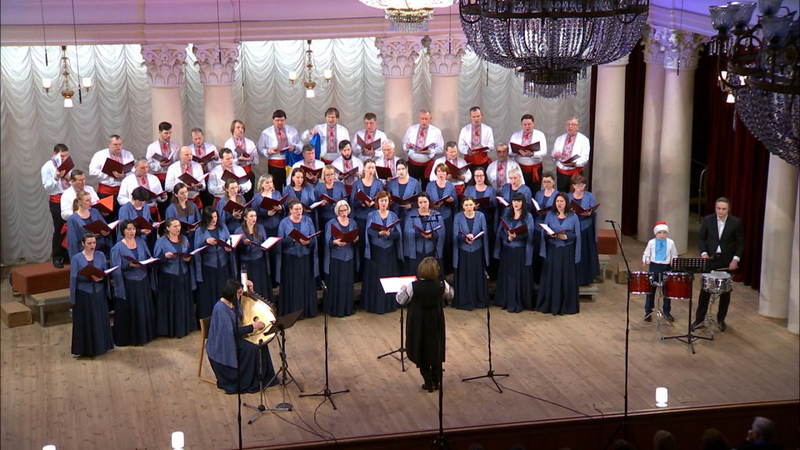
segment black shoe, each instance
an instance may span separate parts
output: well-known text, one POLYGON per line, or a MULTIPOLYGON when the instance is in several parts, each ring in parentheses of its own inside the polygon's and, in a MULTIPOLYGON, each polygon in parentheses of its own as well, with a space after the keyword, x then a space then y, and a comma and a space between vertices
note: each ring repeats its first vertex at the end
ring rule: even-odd
POLYGON ((644 322, 651 322, 652 320, 652 315, 653 314, 649 313, 643 318, 644 322))
POLYGON ((674 317, 670 315, 672 314, 666 313, 664 313, 664 317, 670 322, 674 322, 674 317))
POLYGON ((53 266, 56 268, 60 269, 65 268, 61 259, 53 259, 53 266))
POLYGON ((721 332, 725 332, 727 327, 724 321, 725 320, 718 320, 718 325, 721 332))
POLYGON ((425 390, 430 393, 434 392, 434 386, 426 383, 420 386, 424 390, 425 390))
POLYGON ((696 321, 691 325, 691 331, 694 331, 699 328, 704 327, 704 322, 696 321))
POLYGON ((439 390, 441 386, 439 382, 435 382, 437 383, 434 383, 433 389, 437 391, 439 390))

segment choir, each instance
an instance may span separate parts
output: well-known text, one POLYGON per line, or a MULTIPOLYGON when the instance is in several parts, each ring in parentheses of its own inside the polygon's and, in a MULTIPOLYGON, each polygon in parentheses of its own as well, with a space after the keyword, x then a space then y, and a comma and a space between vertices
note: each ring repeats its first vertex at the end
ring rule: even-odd
MULTIPOLYGON (((401 143, 408 160, 395 156, 395 144, 378 129, 376 115, 368 112, 353 142, 347 129, 338 123, 339 111, 331 107, 325 114, 326 121, 299 136, 280 109, 273 113, 273 126, 263 131, 257 144, 244 137, 245 123, 233 120, 230 139, 219 149, 204 141, 202 129, 192 129, 192 146, 180 147, 171 141, 171 124, 159 124, 159 139, 148 147, 145 158, 136 159, 121 147, 121 137, 112 135, 108 149, 96 153, 89 171, 106 187, 121 181, 119 205, 111 214, 103 210, 80 169, 62 168, 69 152, 62 144, 42 170, 43 184, 53 206, 53 216, 66 219, 65 245, 72 265, 72 300, 76 307, 72 352, 78 355, 99 355, 117 345, 145 345, 157 336, 183 337, 196 330, 200 319, 213 316, 225 283, 246 272, 255 292, 273 301, 273 287, 278 287, 277 316, 302 310, 302 318, 318 314, 318 290, 325 286, 322 305, 327 315, 342 317, 355 314, 357 305, 366 312, 381 314, 397 309, 395 298, 384 293, 378 278, 416 274, 419 262, 430 256, 440 264, 443 274, 453 274, 453 307, 466 310, 497 305, 512 313, 527 310, 558 314, 577 314, 579 286, 593 282, 598 273, 596 199, 586 188, 586 180, 577 168, 589 154, 582 141, 571 144, 577 130, 575 118, 568 120, 567 143, 556 141, 559 178, 542 170, 541 162, 548 145, 529 114, 522 117, 522 128, 507 143, 495 143, 492 128, 483 123, 480 108, 470 109, 470 122, 462 129, 458 141, 444 142, 428 111, 420 111, 420 123, 409 128, 401 143), (78 272, 87 266, 116 270, 105 278, 78 272), (571 192, 559 192, 555 184, 566 174, 571 175, 571 192), (256 178, 259 152, 268 161, 269 171, 256 178), (113 332, 105 324, 109 307, 116 309, 113 332), (118 164, 134 163, 121 174, 118 164), (353 286, 362 281, 360 299, 353 286), (490 279, 497 282, 491 297, 490 279), (488 158, 496 148, 497 160, 488 158)), ((63 256, 54 250, 54 264, 60 265, 63 256)))

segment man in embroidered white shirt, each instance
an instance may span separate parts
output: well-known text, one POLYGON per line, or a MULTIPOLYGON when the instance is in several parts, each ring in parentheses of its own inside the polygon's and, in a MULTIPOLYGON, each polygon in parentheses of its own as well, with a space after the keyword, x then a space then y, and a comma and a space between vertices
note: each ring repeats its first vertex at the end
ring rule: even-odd
POLYGON ((61 245, 63 238, 62 230, 65 222, 61 215, 61 198, 64 191, 70 188, 69 180, 71 171, 63 170, 58 170, 69 157, 69 149, 64 143, 54 145, 52 158, 43 165, 41 172, 42 183, 45 191, 49 198, 49 207, 54 228, 52 239, 52 256, 54 268, 63 268, 63 261, 67 256, 67 252, 61 245))
POLYGON ((585 166, 588 163, 590 154, 590 143, 588 138, 579 131, 580 126, 579 121, 575 116, 566 121, 566 128, 567 132, 556 138, 551 156, 556 161, 557 171, 557 189, 562 192, 569 192, 572 178, 582 173, 585 166))
POLYGON ((535 124, 533 115, 529 114, 524 114, 521 119, 521 125, 522 129, 514 133, 509 140, 511 148, 509 149, 512 157, 520 166, 525 184, 531 189, 533 195, 541 189, 542 161, 548 150, 546 138, 543 132, 534 128, 535 124), (514 144, 524 147, 537 144, 539 144, 539 150, 532 152, 526 149, 524 150, 515 151, 514 144))
POLYGON ((171 123, 167 122, 160 122, 158 128, 158 139, 147 146, 146 157, 150 165, 150 173, 154 174, 164 185, 167 171, 172 163, 178 160, 179 154, 179 148, 177 144, 171 141, 172 129, 171 123))
POLYGON ((332 163, 336 158, 340 156, 338 149, 339 142, 346 140, 350 140, 350 135, 347 129, 343 126, 338 124, 339 112, 337 108, 329 107, 325 113, 326 123, 317 125, 303 133, 303 140, 308 141, 316 135, 320 133, 321 141, 320 160, 327 164, 332 163))
POLYGON ((268 173, 273 176, 274 182, 274 186, 278 187, 286 184, 286 153, 290 152, 299 155, 302 151, 302 141, 297 131, 293 126, 286 124, 287 116, 283 110, 278 109, 273 112, 272 119, 273 125, 262 132, 258 142, 257 147, 262 156, 268 158, 268 173))
POLYGON ((375 159, 380 156, 380 151, 382 143, 389 138, 383 131, 377 129, 377 115, 371 112, 367 112, 364 117, 364 122, 365 128, 356 132, 354 140, 351 144, 354 155, 363 161, 369 158, 375 159), (366 144, 373 144, 369 147, 361 147, 361 141, 366 144))
POLYGON ((421 110, 418 117, 419 123, 409 127, 404 136, 402 141, 402 145, 408 156, 408 161, 409 165, 408 170, 410 176, 417 179, 421 183, 421 187, 424 192, 428 182, 428 176, 433 170, 433 161, 440 155, 444 153, 444 142, 441 130, 431 124, 432 116, 428 110, 421 110))
POLYGON ((476 167, 482 167, 486 169, 491 161, 489 153, 495 150, 495 147, 492 128, 485 124, 482 124, 482 112, 478 106, 470 107, 470 123, 462 128, 459 137, 458 145, 459 151, 464 156, 465 160, 471 164, 471 171, 476 167))

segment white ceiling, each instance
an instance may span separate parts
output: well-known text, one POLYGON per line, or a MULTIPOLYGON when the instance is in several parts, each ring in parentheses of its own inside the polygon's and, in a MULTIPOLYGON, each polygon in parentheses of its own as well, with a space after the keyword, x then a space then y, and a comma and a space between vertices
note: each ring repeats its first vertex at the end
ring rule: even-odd
MULTIPOLYGON (((293 1, 265 0, 0 0, 0 45, 42 45, 45 36, 49 44, 69 44, 76 40, 81 43, 149 43, 216 42, 218 21, 223 40, 268 40, 368 36, 384 36, 392 34, 381 10, 368 7, 355 0, 297 0, 293 1), (73 31, 73 2, 76 27, 73 31)), ((707 35, 713 34, 708 15, 708 6, 722 3, 722 0, 651 0, 650 23, 707 35)), ((437 9, 429 31, 431 35, 461 32, 457 4, 449 8, 437 9)), ((789 0, 784 2, 797 11, 800 0, 789 0)))

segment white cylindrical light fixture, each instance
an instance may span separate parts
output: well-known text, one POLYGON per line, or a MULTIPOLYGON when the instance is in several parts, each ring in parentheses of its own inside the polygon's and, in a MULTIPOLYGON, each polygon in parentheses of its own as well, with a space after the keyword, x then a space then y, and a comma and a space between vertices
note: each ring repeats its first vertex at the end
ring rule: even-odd
POLYGON ((52 86, 52 79, 50 78, 42 78, 42 83, 43 89, 48 93, 52 86))
POLYGON ((49 444, 42 447, 42 450, 56 450, 56 445, 52 444, 49 444))
POLYGON ((312 89, 307 89, 306 92, 306 98, 311 99, 311 98, 315 98, 315 91, 312 89))
POLYGON ((183 449, 185 444, 184 435, 183 431, 174 431, 171 436, 171 443, 173 450, 183 449))
POLYGON ((297 80, 298 76, 298 75, 297 71, 291 70, 293 71, 290 71, 288 76, 290 81, 293 83, 297 80))
POLYGON ((655 393, 656 407, 660 408, 664 408, 668 406, 668 389, 665 387, 657 387, 655 393))
POLYGON ((64 108, 72 108, 74 104, 72 98, 65 98, 64 101, 64 105, 63 103, 64 108))
POLYGON ((330 70, 324 70, 323 75, 325 80, 329 80, 332 79, 333 71, 329 69, 330 70))
POLYGON ((733 94, 732 93, 728 93, 726 99, 726 103, 731 104, 735 103, 735 98, 733 94))
POLYGON ((83 77, 82 80, 82 86, 84 89, 89 90, 92 86, 92 79, 89 77, 83 77))

